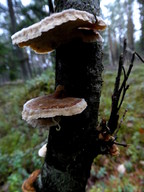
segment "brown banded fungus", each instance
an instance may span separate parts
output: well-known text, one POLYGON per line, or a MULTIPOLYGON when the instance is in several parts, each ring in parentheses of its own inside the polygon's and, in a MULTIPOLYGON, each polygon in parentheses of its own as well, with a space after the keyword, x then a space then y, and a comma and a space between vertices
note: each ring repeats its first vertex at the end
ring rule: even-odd
POLYGON ((41 21, 29 27, 23 29, 12 36, 12 40, 13 44, 18 44, 20 47, 29 46, 36 52, 41 54, 46 53, 55 49, 60 45, 68 42, 74 39, 80 39, 85 42, 94 42, 98 40, 102 41, 102 38, 98 32, 98 30, 104 30, 106 27, 106 25, 102 18, 98 17, 95 18, 94 15, 91 14, 85 11, 83 11, 72 9, 68 9, 59 13, 55 13, 50 16, 45 18, 41 21))
POLYGON ((58 124, 57 122, 57 118, 56 120, 52 119, 57 116, 70 116, 80 114, 87 106, 87 104, 85 100, 81 98, 65 97, 64 92, 64 87, 59 85, 60 86, 57 86, 55 93, 51 94, 52 95, 41 96, 30 100, 25 103, 23 109, 22 114, 22 118, 27 121, 27 122, 33 126, 43 126, 43 127, 47 126, 48 127, 58 124), (34 125, 33 124, 34 121, 34 125))

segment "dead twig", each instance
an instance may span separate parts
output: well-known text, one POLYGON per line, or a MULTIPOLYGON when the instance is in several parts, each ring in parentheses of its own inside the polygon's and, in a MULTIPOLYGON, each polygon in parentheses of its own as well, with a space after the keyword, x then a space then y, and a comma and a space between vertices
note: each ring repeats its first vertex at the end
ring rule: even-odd
POLYGON ((135 55, 144 63, 144 59, 136 52, 135 51, 135 55))
POLYGON ((122 105, 127 91, 129 87, 127 84, 128 79, 132 70, 135 58, 136 55, 144 64, 144 60, 137 52, 133 52, 132 55, 131 61, 128 69, 126 73, 126 71, 124 65, 124 63, 126 55, 127 49, 127 45, 126 40, 124 40, 123 49, 123 53, 120 55, 119 62, 118 70, 116 79, 113 93, 112 98, 112 105, 110 117, 108 122, 108 126, 111 132, 112 135, 117 128, 119 129, 118 126, 119 115, 119 111, 122 105), (122 72, 123 72, 124 79, 123 80, 121 84, 120 83, 122 72))
POLYGON ((53 5, 52 0, 48 0, 49 12, 50 14, 54 13, 54 9, 53 5))
POLYGON ((127 112, 127 110, 126 109, 120 121, 119 125, 118 127, 119 115, 119 111, 122 105, 127 91, 129 87, 129 86, 127 83, 129 77, 132 70, 134 61, 136 55, 144 64, 144 61, 138 53, 134 52, 133 51, 132 56, 130 64, 127 71, 126 70, 124 66, 127 50, 127 44, 125 39, 124 41, 123 48, 123 52, 120 56, 119 61, 118 70, 115 82, 114 89, 112 97, 112 104, 110 117, 108 122, 108 124, 104 118, 101 122, 97 128, 96 128, 99 133, 99 139, 103 141, 103 144, 105 144, 105 152, 109 151, 110 154, 115 155, 119 154, 118 146, 117 148, 116 145, 127 147, 128 145, 124 143, 120 143, 116 141, 117 139, 117 134, 123 122, 127 112), (123 73, 123 79, 121 83, 121 77, 123 73), (114 135, 114 136, 111 135, 115 134, 114 135))
POLYGON ((118 128, 116 130, 115 134, 115 138, 117 138, 117 134, 123 122, 125 117, 128 110, 126 109, 124 112, 124 113, 120 121, 118 128))

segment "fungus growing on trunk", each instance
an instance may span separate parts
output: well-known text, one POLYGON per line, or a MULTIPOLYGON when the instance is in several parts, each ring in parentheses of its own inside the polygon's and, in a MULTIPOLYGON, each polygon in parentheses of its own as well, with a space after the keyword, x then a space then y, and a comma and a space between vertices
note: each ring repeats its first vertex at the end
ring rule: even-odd
POLYGON ((22 186, 22 191, 25 192, 36 192, 35 188, 33 186, 34 181, 35 181, 40 173, 40 170, 35 170, 29 177, 29 178, 25 180, 22 186))
POLYGON ((67 97, 65 95, 64 87, 60 85, 58 86, 57 87, 55 93, 54 93, 50 95, 41 96, 30 100, 25 103, 23 109, 22 114, 22 118, 27 121, 27 122, 33 126, 50 126, 48 127, 53 126, 58 124, 58 121, 53 119, 54 117, 58 116, 69 116, 76 115, 83 112, 82 111, 87 107, 87 104, 85 100, 81 98, 67 97))
MULTIPOLYGON (((47 127, 59 125, 59 119, 54 119, 61 117, 60 125, 62 128, 59 132, 55 129, 50 130, 49 144, 47 146, 47 150, 44 164, 41 170, 40 176, 37 181, 33 180, 34 184, 31 184, 39 191, 44 192, 50 190, 54 192, 69 191, 84 191, 85 186, 89 173, 90 168, 93 158, 97 155, 97 151, 93 151, 93 146, 98 143, 98 133, 96 129, 97 122, 99 101, 102 83, 101 73, 103 69, 102 64, 102 55, 101 44, 102 38, 98 32, 100 30, 104 30, 106 26, 105 22, 100 17, 96 17, 88 12, 72 9, 68 9, 59 13, 52 14, 51 16, 47 17, 40 22, 33 25, 18 32, 12 36, 12 40, 13 44, 17 44, 21 47, 30 46, 36 53, 46 53, 55 49, 56 49, 56 85, 64 85, 62 86, 58 86, 53 94, 47 96, 43 96, 32 99, 24 104, 22 115, 22 118, 34 126, 47 127)), ((46 148, 44 145, 44 151, 46 148)))
POLYGON ((80 39, 85 42, 94 42, 97 40, 102 40, 102 38, 98 32, 97 30, 104 30, 106 27, 106 25, 102 18, 98 17, 97 16, 95 20, 95 16, 85 11, 82 11, 73 9, 69 9, 59 13, 55 13, 50 16, 45 18, 41 21, 29 27, 23 29, 12 36, 12 40, 13 44, 18 44, 20 47, 29 46, 36 52, 39 53, 46 53, 55 49, 62 44, 66 43, 74 39, 80 39))

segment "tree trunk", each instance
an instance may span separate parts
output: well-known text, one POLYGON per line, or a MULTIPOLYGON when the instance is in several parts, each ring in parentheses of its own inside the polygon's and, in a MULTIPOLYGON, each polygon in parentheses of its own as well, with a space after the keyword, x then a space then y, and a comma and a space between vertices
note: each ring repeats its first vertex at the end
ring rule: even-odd
MULTIPOLYGON (((27 67, 26 68, 27 63, 26 63, 24 55, 23 50, 22 50, 18 48, 17 47, 14 51, 13 49, 14 55, 16 55, 18 59, 18 61, 20 64, 22 73, 22 77, 23 79, 27 79, 28 78, 27 67)), ((12 0, 7 0, 8 7, 10 18, 11 23, 10 28, 10 32, 12 36, 16 31, 16 22, 15 13, 13 8, 13 4, 12 0)), ((15 65, 11 66, 14 67, 14 66, 15 65)))
POLYGON ((132 10, 133 0, 129 0, 126 2, 127 6, 127 15, 128 19, 127 24, 127 37, 128 47, 132 50, 134 50, 134 26, 133 22, 132 13, 133 11, 132 10))
POLYGON ((11 34, 14 34, 16 31, 16 24, 15 13, 14 12, 12 0, 7 0, 8 8, 9 8, 9 12, 11 23, 11 29, 10 27, 11 34))
MULTIPOLYGON (((100 147, 98 137, 98 132, 95 130, 98 123, 98 113, 102 82, 102 77, 101 77, 103 68, 102 63, 102 47, 101 43, 83 43, 78 40, 76 40, 60 47, 56 51, 56 85, 63 85, 68 96, 83 98, 87 101, 88 106, 85 111, 81 114, 69 117, 61 117, 60 125, 62 130, 56 131, 55 127, 51 127, 48 141, 46 158, 39 177, 35 184, 36 191, 39 192, 84 192, 88 177, 89 177, 91 165, 93 158, 97 156, 100 152, 100 147)), ((68 8, 75 8, 99 15, 99 0, 86 0, 84 1, 62 0, 60 1, 56 1, 56 10, 61 11, 68 8)))
POLYGON ((117 58, 118 52, 117 44, 115 36, 116 36, 114 31, 112 32, 109 26, 108 28, 108 37, 109 51, 109 62, 111 66, 115 66, 117 62, 117 58), (112 37, 113 35, 113 39, 112 37))
POLYGON ((144 1, 142 0, 138 0, 138 1, 140 5, 140 9, 139 7, 140 11, 140 16, 141 28, 141 32, 140 45, 141 51, 143 54, 144 50, 144 1))

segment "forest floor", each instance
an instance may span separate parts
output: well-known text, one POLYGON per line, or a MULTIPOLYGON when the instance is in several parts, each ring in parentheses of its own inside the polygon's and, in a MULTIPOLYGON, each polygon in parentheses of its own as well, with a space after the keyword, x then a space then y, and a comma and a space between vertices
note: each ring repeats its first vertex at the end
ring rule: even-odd
MULTIPOLYGON (((41 145, 47 138, 47 132, 43 130, 34 129, 21 119, 21 113, 23 105, 27 100, 37 96, 47 94, 52 92, 54 88, 54 73, 51 71, 46 71, 44 74, 30 81, 23 83, 1 86, 0 89, 0 192, 20 192, 22 183, 28 176, 32 172, 36 169, 40 168, 43 161, 37 154, 37 152, 41 145)), ((93 161, 91 172, 91 178, 89 181, 89 187, 86 191, 95 192, 144 192, 144 74, 144 66, 139 65, 134 67, 129 80, 130 87, 127 93, 120 112, 120 119, 127 108, 128 111, 125 117, 118 134, 118 142, 127 143, 129 147, 120 147, 120 153, 119 157, 104 156, 100 155, 93 161)), ((112 70, 105 70, 103 74, 104 81, 103 85, 99 116, 99 122, 103 117, 108 119, 110 114, 111 104, 111 96, 113 91, 114 83, 116 75, 116 71, 112 70)))
MULTIPOLYGON (((144 66, 142 65, 134 66, 128 82, 130 86, 126 94, 125 99, 120 111, 120 121, 126 109, 127 112, 117 136, 118 136, 117 142, 122 143, 126 143, 129 145, 126 147, 119 147, 120 151, 120 155, 117 157, 112 157, 109 155, 101 155, 95 159, 91 169, 91 176, 89 180, 89 186, 87 191, 94 192, 144 192, 144 74, 144 66)), ((111 96, 113 92, 114 84, 116 75, 115 71, 109 69, 105 69, 104 75, 104 80, 101 98, 100 106, 99 121, 102 118, 109 119, 111 108, 111 96)))

